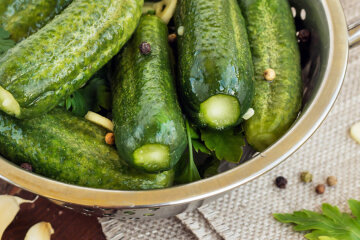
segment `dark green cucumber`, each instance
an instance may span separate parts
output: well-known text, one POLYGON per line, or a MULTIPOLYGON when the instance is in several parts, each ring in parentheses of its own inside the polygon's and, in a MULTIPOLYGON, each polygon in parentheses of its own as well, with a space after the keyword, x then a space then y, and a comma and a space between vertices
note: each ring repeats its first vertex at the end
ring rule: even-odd
POLYGON ((122 161, 114 148, 106 144, 104 140, 106 130, 85 120, 85 119, 77 117, 62 109, 54 109, 49 113, 37 118, 23 120, 19 120, 0 112, 0 153, 8 159, 18 164, 25 162, 32 164, 35 173, 60 181, 67 183, 96 188, 130 190, 162 188, 170 186, 173 180, 173 172, 171 171, 155 174, 150 174, 142 173, 128 166, 126 162, 122 161))
POLYGON ((179 35, 178 40, 180 87, 180 92, 184 110, 193 121, 203 127, 208 126, 217 129, 221 129, 237 125, 242 121, 242 117, 249 109, 253 96, 253 68, 250 49, 244 20, 236 0, 180 0, 175 17, 175 21, 179 35))
POLYGON ((24 0, 20 1, 16 0, 0 0, 0 25, 11 34, 11 38, 15 41, 19 41, 25 38, 34 33, 45 25, 65 8, 73 1, 71 0, 24 0))
POLYGON ((245 129, 247 141, 258 151, 262 151, 282 136, 289 128, 296 118, 301 107, 302 93, 302 87, 300 57, 296 36, 296 32, 294 22, 289 4, 287 0, 239 0, 242 9, 248 26, 248 33, 251 46, 255 70, 255 95, 253 103, 253 107, 255 111, 255 115, 246 122, 245 129), (266 81, 264 77, 264 72, 268 69, 273 69, 277 75, 273 81, 266 81))
POLYGON ((167 27, 158 17, 149 15, 141 18, 139 25, 132 39, 119 56, 116 66, 116 72, 113 82, 113 118, 115 126, 115 141, 120 156, 136 167, 148 172, 156 172, 170 169, 177 163, 187 145, 187 141, 184 120, 177 99, 172 75, 167 37, 168 33, 167 27), (151 45, 151 53, 147 55, 141 53, 139 47, 143 41, 151 45))
POLYGON ((8 51, 0 60, 0 110, 20 118, 28 118, 38 116, 54 108, 62 100, 85 84, 89 78, 114 56, 131 36, 137 25, 141 14, 143 0, 98 0, 94 1, 82 0, 74 0, 64 11, 43 28, 8 51))

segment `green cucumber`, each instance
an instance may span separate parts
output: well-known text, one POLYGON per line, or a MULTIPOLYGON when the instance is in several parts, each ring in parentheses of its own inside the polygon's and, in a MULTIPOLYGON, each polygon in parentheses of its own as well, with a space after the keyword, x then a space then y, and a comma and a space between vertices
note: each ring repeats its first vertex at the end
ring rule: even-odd
POLYGON ((64 99, 85 84, 89 79, 96 72, 116 54, 131 36, 137 25, 141 14, 143 0, 98 0, 94 1, 82 0, 74 0, 65 10, 48 24, 37 32, 21 42, 0 58, 0 110, 20 118, 29 118, 41 115, 58 105, 60 101, 64 99))
POLYGON ((253 105, 255 112, 254 116, 246 122, 245 127, 246 139, 256 150, 262 151, 277 140, 287 131, 298 115, 301 107, 302 95, 302 87, 300 57, 296 36, 296 32, 294 22, 289 4, 287 0, 238 0, 243 11, 247 24, 248 33, 251 46, 255 70, 255 94, 253 105), (264 74, 267 69, 274 69, 276 76, 273 81, 265 81, 264 74))
POLYGON ((180 77, 179 82, 180 92, 183 108, 190 119, 194 122, 203 127, 207 126, 218 130, 237 125, 242 121, 242 117, 250 107, 253 96, 253 68, 250 49, 248 41, 245 23, 236 0, 180 0, 175 16, 175 21, 178 33, 179 73, 180 77))
POLYGON ((142 173, 128 166, 117 154, 116 149, 105 143, 104 139, 106 130, 94 124, 76 116, 65 110, 57 108, 38 118, 19 120, 0 112, 0 153, 8 159, 18 164, 26 162, 31 164, 35 173, 60 181, 67 183, 96 188, 110 189, 131 190, 162 188, 170 186, 172 184, 174 172, 170 171, 157 174, 150 174, 142 173))
POLYGON ((72 2, 72 0, 24 0, 20 1, 16 0, 0 0, 0 25, 11 34, 11 38, 15 41, 19 41, 23 39, 36 32, 51 20, 72 2))
POLYGON ((113 96, 113 115, 116 144, 120 156, 135 167, 148 172, 157 172, 170 169, 178 162, 187 145, 187 141, 184 120, 177 99, 171 67, 170 58, 170 51, 167 40, 168 32, 167 27, 158 17, 148 15, 142 17, 134 36, 117 59, 115 75, 112 82, 113 96), (151 53, 147 55, 141 53, 139 46, 145 42, 151 45, 151 53))

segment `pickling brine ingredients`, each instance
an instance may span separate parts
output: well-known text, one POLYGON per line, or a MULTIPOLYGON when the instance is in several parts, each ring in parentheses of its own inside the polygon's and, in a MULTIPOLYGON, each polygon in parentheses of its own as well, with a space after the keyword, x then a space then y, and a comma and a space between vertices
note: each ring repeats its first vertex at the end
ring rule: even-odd
POLYGON ((0 25, 6 30, 11 33, 11 40, 19 41, 29 36, 37 31, 49 22, 72 2, 72 0, 24 0, 20 1, 16 0, 0 0, 0 25))
POLYGON ((287 0, 238 0, 243 12, 247 25, 248 34, 251 47, 255 72, 255 94, 253 102, 254 115, 245 123, 245 132, 248 143, 258 151, 262 151, 279 139, 289 128, 293 123, 297 117, 301 107, 302 93, 302 83, 301 76, 300 55, 296 35, 294 20, 287 0))
POLYGON ((36 118, 21 120, 12 117, 0 112, 0 154, 18 164, 25 162, 31 163, 34 172, 53 179, 67 183, 96 188, 111 189, 133 190, 163 188, 172 185, 173 179, 173 170, 156 174, 148 174, 140 172, 128 166, 118 155, 116 149, 105 143, 104 138, 107 132, 107 130, 88 121, 82 117, 78 117, 67 111, 62 109, 55 109, 48 113, 36 118))
POLYGON ((253 67, 245 23, 236 0, 180 0, 175 15, 175 22, 178 35, 177 39, 179 83, 179 92, 182 103, 183 109, 191 121, 202 127, 208 127, 219 130, 238 125, 242 120, 242 116, 249 110, 253 96, 253 67))
POLYGON ((7 195, 0 195, 0 238, 1 240, 3 234, 6 229, 14 219, 20 209, 20 205, 24 203, 32 203, 37 200, 26 200, 19 197, 7 195))
POLYGON ((119 55, 115 64, 115 75, 112 80, 113 100, 113 114, 115 141, 119 155, 132 166, 147 172, 158 172, 173 168, 180 158, 186 147, 187 143, 184 120, 177 99, 172 73, 168 40, 168 29, 158 16, 151 15, 145 15, 141 19, 138 27, 133 37, 127 45, 119 55), (145 53, 145 49, 152 50, 145 53))
POLYGON ((132 35, 138 23, 142 11, 143 0, 99 0, 95 1, 79 0, 74 0, 65 10, 44 27, 30 37, 22 41, 0 58, 0 110, 19 118, 30 118, 39 116, 47 112, 56 106, 64 99, 81 87, 104 65, 116 54, 132 35))
POLYGON ((25 239, 23 240, 49 240, 51 239, 51 235, 54 234, 54 230, 49 222, 39 222, 30 228, 26 234, 25 239))

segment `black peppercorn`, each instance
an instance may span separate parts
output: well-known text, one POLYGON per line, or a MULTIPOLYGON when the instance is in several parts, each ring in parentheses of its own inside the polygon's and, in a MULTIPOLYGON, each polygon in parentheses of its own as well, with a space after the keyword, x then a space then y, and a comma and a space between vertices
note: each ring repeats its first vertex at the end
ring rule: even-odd
POLYGON ((141 54, 146 55, 147 55, 151 53, 151 48, 150 44, 146 42, 142 42, 139 47, 141 54))
POLYGON ((32 165, 28 163, 23 163, 19 166, 22 168, 27 171, 32 172, 32 165))
POLYGON ((303 43, 308 42, 310 38, 310 31, 307 29, 303 29, 299 31, 298 36, 299 41, 303 43))
POLYGON ((287 183, 287 179, 281 176, 280 176, 275 179, 275 183, 277 187, 282 189, 286 188, 287 183))

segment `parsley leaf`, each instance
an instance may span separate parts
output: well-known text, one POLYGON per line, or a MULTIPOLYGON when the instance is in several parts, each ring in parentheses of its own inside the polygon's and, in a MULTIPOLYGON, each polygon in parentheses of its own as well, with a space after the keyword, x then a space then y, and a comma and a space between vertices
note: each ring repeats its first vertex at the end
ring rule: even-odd
POLYGON ((102 108, 107 110, 111 110, 111 93, 108 85, 105 79, 100 77, 95 77, 90 80, 84 87, 76 91, 69 97, 65 101, 66 109, 71 111, 75 114, 79 116, 84 116, 88 111, 99 112, 102 108))
POLYGON ((353 215, 346 213, 341 213, 337 207, 326 203, 322 205, 322 213, 313 212, 307 210, 297 211, 292 214, 274 214, 274 218, 280 222, 285 223, 292 223, 296 225, 293 229, 296 231, 313 231, 305 235, 306 238, 310 240, 360 240, 360 201, 354 200, 349 200, 348 202, 353 215))
POLYGON ((186 122, 186 126, 188 141, 189 149, 188 153, 184 154, 177 165, 176 170, 175 182, 182 184, 193 182, 201 179, 201 178, 196 165, 194 161, 193 154, 192 137, 192 130, 187 120, 186 122))
POLYGON ((10 33, 5 30, 4 29, 0 27, 0 58, 4 53, 5 55, 6 51, 15 46, 16 43, 12 40, 10 38, 10 33))
POLYGON ((243 146, 245 146, 245 141, 243 136, 241 133, 237 133, 235 129, 230 129, 222 131, 218 131, 209 129, 201 129, 201 139, 205 142, 205 146, 212 151, 214 151, 216 156, 219 160, 225 160, 229 162, 238 163, 240 162, 243 152, 243 146))

